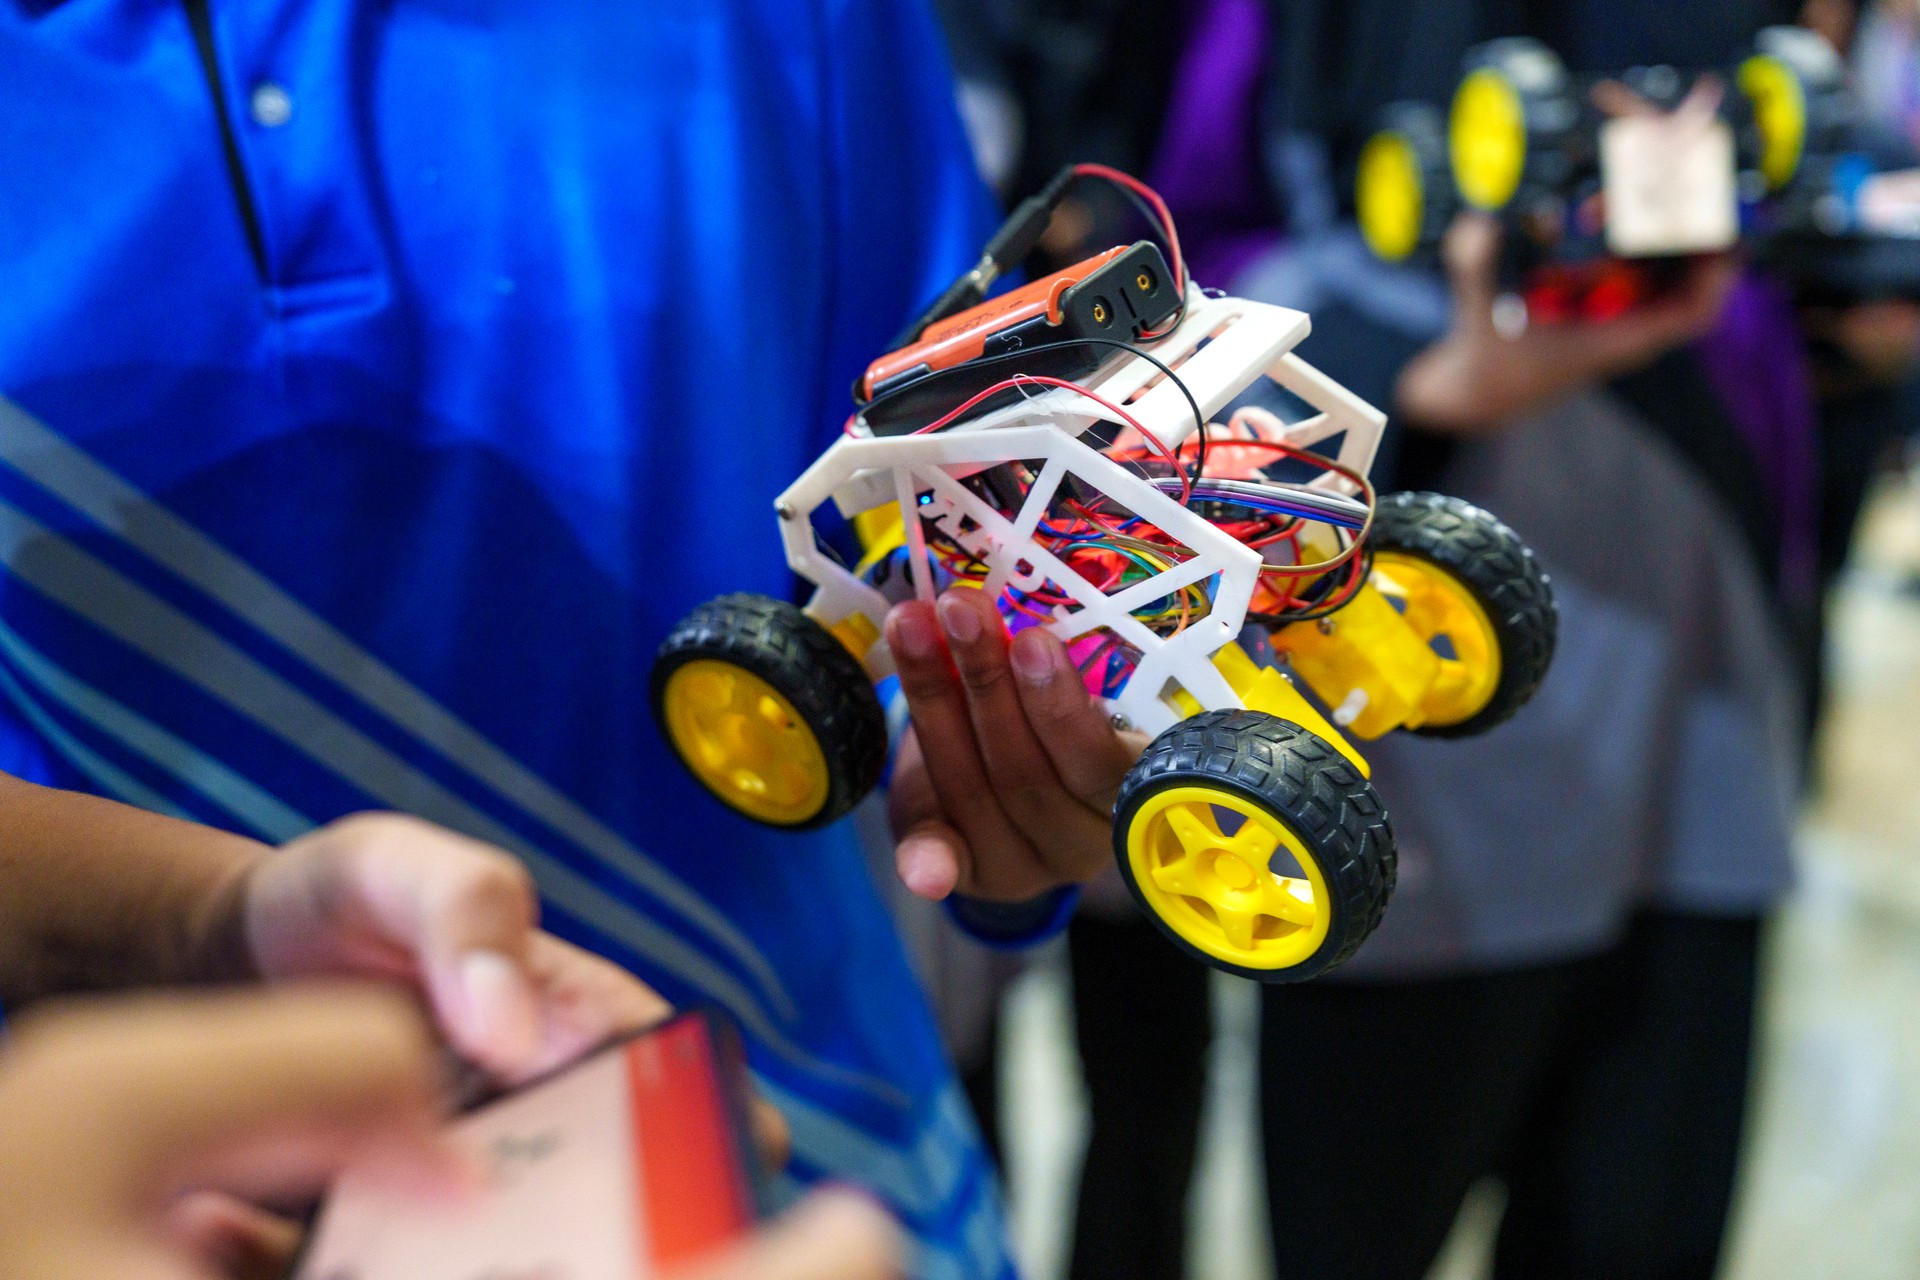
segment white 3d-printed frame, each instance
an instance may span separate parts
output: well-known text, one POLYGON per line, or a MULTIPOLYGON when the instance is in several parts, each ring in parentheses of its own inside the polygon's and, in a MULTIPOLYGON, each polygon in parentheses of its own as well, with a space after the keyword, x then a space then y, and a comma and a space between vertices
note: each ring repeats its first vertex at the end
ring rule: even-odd
MULTIPOLYGON (((1129 725, 1155 735, 1182 718, 1166 695, 1177 684, 1209 711, 1243 705, 1209 659, 1238 636, 1251 604, 1261 556, 1130 469, 1078 439, 1095 420, 1119 420, 1096 403, 1063 388, 1046 388, 1021 401, 933 434, 875 437, 858 418, 849 434, 826 451, 776 502, 788 563, 817 589, 806 611, 829 628, 858 612, 879 629, 890 604, 883 595, 822 551, 814 536, 811 514, 830 498, 847 518, 891 501, 899 504, 906 530, 911 581, 922 599, 935 590, 922 521, 930 518, 990 569, 985 589, 996 598, 1006 585, 1032 589, 1049 580, 1075 603, 1059 607, 1048 627, 1067 642, 1104 627, 1141 652, 1140 662, 1110 709, 1129 725), (1033 536, 1059 486, 1068 474, 1177 540, 1194 554, 1169 569, 1108 595, 1064 563, 1033 536), (1209 614, 1172 636, 1161 636, 1133 617, 1131 611, 1218 574, 1209 614), (1024 503, 1010 520, 958 481, 995 465, 1019 460, 1042 464, 1024 503)), ((1186 315, 1176 331, 1151 346, 1154 356, 1175 370, 1209 422, 1259 378, 1266 376, 1318 412, 1287 427, 1283 440, 1305 448, 1341 435, 1337 461, 1363 474, 1370 470, 1386 416, 1291 353, 1311 328, 1303 312, 1234 298, 1211 298, 1190 287, 1186 315)), ((1105 366, 1082 384, 1126 411, 1172 450, 1196 427, 1187 397, 1150 361, 1130 354, 1105 366)), ((893 658, 882 638, 863 657, 876 681, 894 672, 893 658)), ((1309 485, 1354 494, 1352 482, 1328 471, 1309 485)))

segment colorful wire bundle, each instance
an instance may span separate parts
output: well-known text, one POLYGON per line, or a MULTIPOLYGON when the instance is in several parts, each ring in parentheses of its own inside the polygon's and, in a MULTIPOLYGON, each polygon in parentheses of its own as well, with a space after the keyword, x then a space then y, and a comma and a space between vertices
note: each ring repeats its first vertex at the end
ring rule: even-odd
MULTIPOLYGON (((1369 575, 1368 541, 1376 498, 1366 475, 1331 458, 1284 441, 1286 423, 1264 410, 1242 407, 1213 441, 1199 403, 1174 368, 1135 344, 1102 339, 1077 339, 1055 344, 1095 343, 1122 349, 1153 364, 1187 397, 1196 429, 1174 449, 1125 408, 1085 386, 1057 377, 1018 371, 979 390, 913 433, 924 436, 949 429, 995 397, 1047 387, 1089 400, 1140 442, 1105 449, 1109 459, 1139 467, 1164 466, 1166 475, 1147 474, 1148 483, 1248 546, 1263 552, 1260 585, 1249 617, 1275 627, 1326 616, 1349 601, 1369 575), (1281 462, 1303 463, 1341 477, 1358 496, 1315 485, 1269 481, 1264 471, 1281 462), (1308 536, 1316 526, 1330 532, 1334 550, 1327 554, 1325 535, 1308 536), (1214 462, 1232 474, 1209 473, 1214 462)), ((1070 572, 1109 597, 1176 568, 1196 554, 1176 538, 1102 494, 1076 494, 1069 489, 1056 494, 1033 536, 1070 572)), ((1176 228, 1163 200, 1145 184, 1105 165, 1080 165, 1074 173, 1117 183, 1158 226, 1167 246, 1182 299, 1181 309, 1163 329, 1140 338, 1148 343, 1174 330, 1184 317, 1188 280, 1176 228)), ((1133 618, 1162 635, 1176 635, 1211 610, 1217 575, 1175 589, 1132 610, 1133 618)), ((1012 519, 1026 503, 1036 476, 1025 463, 1005 462, 961 481, 983 501, 1012 519)), ((1127 678, 1139 656, 1133 647, 1111 633, 1075 651, 1077 664, 1092 687, 1110 696, 1127 678)), ((990 568, 936 521, 925 525, 927 551, 954 583, 983 586, 990 568)), ((1018 625, 1045 623, 1077 602, 1051 579, 1031 590, 1007 586, 999 603, 1018 625)), ((908 554, 902 547, 880 563, 908 554)), ((957 374, 965 365, 929 375, 957 374)))

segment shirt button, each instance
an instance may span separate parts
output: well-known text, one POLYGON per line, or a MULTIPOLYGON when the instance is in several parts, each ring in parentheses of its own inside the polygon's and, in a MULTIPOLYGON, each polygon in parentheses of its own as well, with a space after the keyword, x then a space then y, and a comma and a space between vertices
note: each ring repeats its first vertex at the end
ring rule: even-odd
POLYGON ((271 81, 263 81, 254 87, 250 95, 249 104, 251 117, 258 125, 268 128, 278 128, 289 122, 293 109, 291 97, 283 86, 271 81))

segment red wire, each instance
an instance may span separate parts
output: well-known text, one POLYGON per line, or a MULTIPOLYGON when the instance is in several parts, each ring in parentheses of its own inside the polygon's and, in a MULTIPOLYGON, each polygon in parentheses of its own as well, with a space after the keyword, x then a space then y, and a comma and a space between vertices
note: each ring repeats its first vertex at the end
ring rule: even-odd
POLYGON ((1084 163, 1073 166, 1076 175, 1102 178, 1132 191, 1148 202, 1160 220, 1172 256, 1177 288, 1183 296, 1187 285, 1185 263, 1174 221, 1162 197, 1144 182, 1115 168, 1099 164, 1084 163))
MULTIPOLYGON (((1123 171, 1102 164, 1083 163, 1074 165, 1075 175, 1104 179, 1134 192, 1149 204, 1159 221, 1171 255, 1177 290, 1184 297, 1187 286, 1186 264, 1173 218, 1162 197, 1150 186, 1123 171)), ((986 397, 1013 384, 1010 379, 976 395, 935 423, 919 430, 916 434, 936 430, 986 397)), ((1161 453, 1173 457, 1154 437, 1116 407, 1101 401, 1103 405, 1117 412, 1157 446, 1161 453)), ((848 418, 843 428, 844 434, 854 435, 857 412, 848 418)), ((1182 473, 1184 503, 1191 486, 1175 459, 1174 468, 1182 473)), ((1035 376, 1032 381, 1040 381, 1084 391, 1080 387, 1035 376)), ((1141 334, 1143 341, 1164 337, 1164 331, 1141 334)))
POLYGON ((987 398, 1002 391, 1031 384, 1055 387, 1075 393, 1105 408, 1141 435, 1160 456, 1166 460, 1180 478, 1182 489, 1180 501, 1184 506, 1191 496, 1191 482, 1174 451, 1124 409, 1086 388, 1063 379, 1041 375, 1018 374, 983 390, 933 422, 916 430, 915 435, 936 432, 987 398))

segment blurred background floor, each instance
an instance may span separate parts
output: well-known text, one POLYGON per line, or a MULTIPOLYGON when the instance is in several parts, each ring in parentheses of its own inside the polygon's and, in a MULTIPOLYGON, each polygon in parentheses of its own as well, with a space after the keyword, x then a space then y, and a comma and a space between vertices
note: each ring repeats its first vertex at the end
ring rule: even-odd
MULTIPOLYGON (((1877 1280, 1920 1275, 1920 484, 1905 475, 1883 479, 1869 504, 1855 557, 1835 604, 1833 699, 1819 754, 1821 785, 1803 826, 1800 885, 1772 933, 1754 1116, 1726 1274, 1729 1280, 1796 1280, 1811 1275, 1877 1280)), ((1024 976, 1010 997, 1003 1085, 1007 1099, 1008 1175, 1018 1252, 1032 1280, 1062 1276, 1085 1119, 1070 1036, 1063 962, 1055 955, 1024 976)), ((1264 1280, 1272 1274, 1264 1229, 1252 1074, 1257 1008, 1249 983, 1215 978, 1216 1033, 1187 1272, 1196 1280, 1264 1280)), ((1486 1246, 1500 1209, 1498 1190, 1488 1185, 1472 1196, 1431 1280, 1477 1280, 1486 1273, 1486 1246)))

